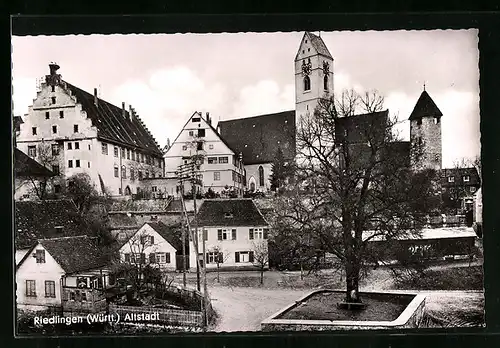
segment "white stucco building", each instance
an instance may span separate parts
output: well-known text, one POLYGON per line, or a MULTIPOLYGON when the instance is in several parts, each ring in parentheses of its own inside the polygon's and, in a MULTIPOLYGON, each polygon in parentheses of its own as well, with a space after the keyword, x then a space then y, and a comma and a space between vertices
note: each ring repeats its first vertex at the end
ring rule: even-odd
MULTIPOLYGON (((175 184, 179 182, 179 166, 192 163, 192 156, 201 156, 196 171, 199 180, 201 191, 205 192, 210 189, 218 193, 222 192, 225 188, 236 191, 238 194, 242 194, 245 181, 245 174, 244 167, 239 154, 233 150, 212 125, 211 120, 208 114, 204 117, 201 112, 195 112, 187 121, 182 129, 164 156, 165 164, 165 177, 175 184)), ((190 184, 186 182, 185 192, 190 191, 190 184)), ((170 189, 174 184, 170 184, 170 189)))
MULTIPOLYGON (((16 141, 18 148, 57 174, 63 179, 78 173, 88 173, 100 193, 105 189, 112 195, 118 195, 136 193, 141 177, 163 176, 163 154, 155 140, 133 109, 125 110, 125 102, 119 108, 97 97, 97 89, 91 94, 61 79, 61 75, 57 74, 58 64, 50 64, 50 74, 46 76, 28 112, 23 118, 16 141)), ((65 185, 64 180, 54 180, 54 191, 65 185)))

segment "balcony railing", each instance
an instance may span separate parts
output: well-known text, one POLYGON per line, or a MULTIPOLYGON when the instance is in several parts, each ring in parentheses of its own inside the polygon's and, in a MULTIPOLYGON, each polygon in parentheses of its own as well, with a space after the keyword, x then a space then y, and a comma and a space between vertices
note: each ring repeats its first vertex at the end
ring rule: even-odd
POLYGON ((105 311, 107 307, 106 298, 104 290, 72 287, 63 286, 62 291, 62 306, 64 311, 77 312, 83 312, 87 313, 92 312, 98 312, 105 311))

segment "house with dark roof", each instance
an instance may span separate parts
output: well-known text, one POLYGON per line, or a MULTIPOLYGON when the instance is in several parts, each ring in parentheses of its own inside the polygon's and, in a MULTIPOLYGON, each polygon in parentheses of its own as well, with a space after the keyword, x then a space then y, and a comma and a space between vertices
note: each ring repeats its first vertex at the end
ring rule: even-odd
POLYGON ((17 140, 17 146, 31 157, 38 160, 44 152, 47 161, 61 177, 59 185, 65 185, 64 179, 74 174, 85 172, 89 174, 99 192, 107 191, 113 195, 129 195, 136 192, 142 177, 163 177, 163 153, 150 132, 133 108, 125 109, 125 102, 120 108, 100 98, 95 88, 93 94, 63 80, 57 72, 59 66, 52 62, 49 66, 50 72, 41 85, 33 102, 23 120, 17 140), (40 146, 45 147, 42 152, 40 146))
POLYGON ((473 167, 465 167, 463 168, 446 168, 441 171, 441 178, 442 198, 445 209, 449 209, 463 212, 472 211, 474 208, 475 193, 481 188, 481 180, 477 169, 473 167))
MULTIPOLYGON (((146 222, 129 237, 121 241, 119 251, 121 262, 135 266, 142 265, 148 265, 168 270, 173 270, 182 269, 182 259, 183 253, 181 233, 180 230, 166 225, 161 222, 146 222)), ((189 241, 186 237, 185 246, 185 257, 187 268, 189 267, 189 241)))
POLYGON ((55 307, 64 311, 80 312, 100 312, 106 309, 105 289, 111 286, 110 281, 110 272, 107 267, 109 263, 109 255, 103 253, 94 239, 86 236, 77 236, 73 237, 61 237, 38 240, 24 256, 16 267, 16 289, 17 307, 21 309, 40 310, 55 307))
POLYGON ((41 189, 45 186, 47 181, 56 175, 52 171, 42 165, 17 148, 14 148, 13 154, 14 160, 14 200, 27 199, 33 198, 35 189, 34 185, 41 189))
POLYGON ((218 263, 221 268, 255 269, 254 264, 264 256, 267 257, 269 228, 269 224, 256 206, 252 199, 206 199, 201 206, 196 217, 196 223, 200 230, 198 236, 198 245, 201 246, 204 238, 206 255, 200 254, 207 268, 216 268, 218 263))
POLYGON ((177 196, 181 194, 180 185, 181 180, 184 186, 184 193, 191 192, 191 179, 197 179, 199 193, 210 191, 221 194, 233 193, 241 196, 245 183, 245 170, 243 165, 241 153, 234 149, 228 141, 214 128, 209 114, 204 115, 200 112, 195 112, 190 116, 180 132, 171 145, 165 155, 165 174, 170 183, 164 183, 160 180, 150 180, 149 187, 156 187, 155 191, 161 190, 170 195, 177 196))
POLYGON ((14 205, 14 235, 16 255, 16 264, 18 264, 32 246, 40 239, 80 236, 88 234, 88 231, 81 222, 76 205, 70 200, 45 200, 43 201, 16 201, 14 205))
POLYGON ((278 148, 280 148, 286 161, 290 162, 294 160, 296 153, 296 135, 295 110, 232 120, 220 121, 218 124, 218 131, 223 139, 233 148, 235 152, 241 153, 246 173, 246 188, 251 191, 268 191, 270 188, 270 177, 272 170, 272 164, 277 154, 278 148))

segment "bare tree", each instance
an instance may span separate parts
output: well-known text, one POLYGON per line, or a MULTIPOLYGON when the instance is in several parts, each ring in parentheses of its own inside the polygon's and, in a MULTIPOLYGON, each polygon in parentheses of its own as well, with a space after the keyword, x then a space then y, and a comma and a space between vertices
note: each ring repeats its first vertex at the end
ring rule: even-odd
POLYGON ((253 259, 251 261, 255 267, 259 270, 260 274, 260 284, 263 285, 264 271, 268 268, 269 264, 268 244, 267 240, 261 240, 261 241, 253 243, 253 259))
MULTIPOLYGON (((50 170, 53 170, 53 165, 59 165, 59 144, 52 144, 44 142, 40 142, 36 147, 36 154, 35 158, 38 163, 50 170)), ((30 185, 30 193, 34 194, 38 199, 43 200, 47 199, 48 195, 47 188, 54 182, 55 178, 46 176, 44 177, 40 177, 37 175, 30 175, 26 180, 30 185)))
POLYGON ((144 290, 146 284, 144 274, 147 265, 156 263, 156 251, 158 247, 153 236, 147 233, 147 231, 141 231, 132 236, 126 243, 129 252, 125 253, 121 256, 120 262, 129 266, 131 270, 128 275, 132 283, 136 296, 140 296, 142 290, 144 290), (155 257, 154 261, 149 258, 155 257), (145 255, 147 251, 148 257, 145 255))
POLYGON ((222 247, 223 246, 217 245, 207 250, 208 253, 212 253, 214 256, 214 262, 216 263, 217 269, 217 282, 220 283, 220 271, 221 265, 223 265, 225 261, 227 261, 230 255, 230 254, 224 251, 222 247))
POLYGON ((346 302, 362 302, 358 294, 360 277, 366 266, 376 263, 377 255, 370 254, 367 247, 370 241, 375 238, 394 239, 404 236, 418 236, 429 211, 435 208, 439 198, 434 190, 437 179, 435 171, 429 170, 412 171, 411 166, 423 150, 412 144, 410 153, 398 150, 397 145, 405 145, 395 130, 398 120, 382 109, 383 98, 374 92, 361 96, 351 90, 341 94, 339 100, 329 97, 322 98, 313 115, 301 119, 297 133, 299 182, 312 181, 308 192, 300 192, 301 198, 290 201, 295 207, 285 210, 293 212, 285 216, 295 223, 307 227, 316 234, 328 251, 336 256, 344 265, 346 276, 346 302), (353 116, 358 113, 366 115, 353 116))

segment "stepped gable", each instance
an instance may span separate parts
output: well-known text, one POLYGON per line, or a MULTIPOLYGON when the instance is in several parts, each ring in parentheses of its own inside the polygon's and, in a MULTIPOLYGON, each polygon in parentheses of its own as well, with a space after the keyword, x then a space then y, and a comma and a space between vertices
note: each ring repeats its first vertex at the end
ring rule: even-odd
POLYGON ((42 201, 16 201, 14 205, 15 212, 14 217, 15 249, 22 249, 31 247, 39 239, 58 237, 80 236, 88 233, 87 229, 82 225, 76 205, 70 200, 46 200, 42 201))
POLYGON ((125 110, 125 117, 123 117, 123 109, 99 98, 97 100, 97 107, 94 102, 95 96, 67 82, 62 82, 81 105, 83 110, 87 113, 87 117, 91 119, 92 125, 96 127, 98 131, 98 137, 102 140, 139 149, 152 155, 162 156, 163 154, 156 141, 149 131, 145 127, 141 120, 136 115, 132 115, 129 111, 125 110))
POLYGON ((242 153, 243 157, 243 161, 245 165, 253 164, 268 163, 273 161, 276 155, 278 147, 281 147, 284 156, 286 160, 291 160, 295 158, 296 148, 295 110, 244 118, 224 121, 220 121, 218 124, 221 136, 237 154, 242 153))
POLYGON ((408 120, 413 120, 418 119, 424 117, 439 117, 443 116, 442 112, 439 109, 428 93, 424 90, 420 96, 408 120))

